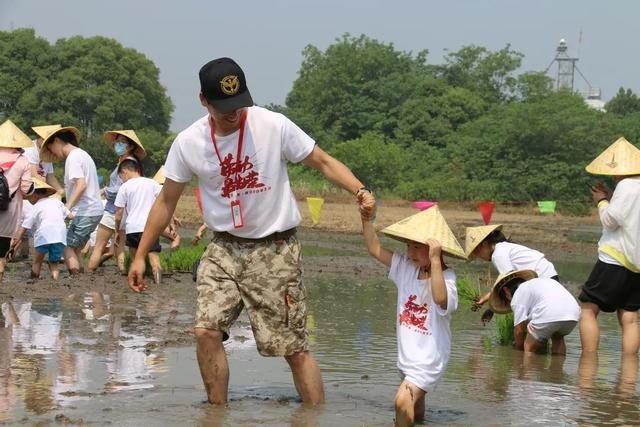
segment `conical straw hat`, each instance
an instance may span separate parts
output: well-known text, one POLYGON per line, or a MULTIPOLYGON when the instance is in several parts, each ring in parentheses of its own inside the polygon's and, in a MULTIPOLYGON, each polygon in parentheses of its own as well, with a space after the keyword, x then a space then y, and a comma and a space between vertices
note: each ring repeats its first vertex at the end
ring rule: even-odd
POLYGON ((382 232, 390 237, 403 241, 412 241, 424 244, 430 239, 434 239, 439 241, 444 252, 448 254, 459 258, 466 259, 464 252, 436 205, 430 208, 415 214, 400 221, 382 230, 382 232))
POLYGON ((29 137, 23 132, 10 120, 6 120, 0 127, 0 147, 7 148, 28 148, 33 146, 33 144, 29 137))
POLYGON ((640 174, 640 150, 630 143, 623 137, 621 137, 609 147, 586 167, 586 171, 595 175, 624 176, 640 174))
POLYGON ((163 185, 165 181, 164 168, 164 164, 156 173, 153 178, 158 184, 163 185))
POLYGON ((527 281, 537 277, 536 271, 525 269, 515 270, 499 275, 494 284, 489 299, 489 305, 492 311, 499 314, 505 314, 512 311, 510 304, 502 299, 499 294, 502 288, 512 280, 515 278, 520 278, 527 281))
POLYGON ((137 136, 134 130, 115 130, 113 131, 109 131, 105 133, 104 138, 105 144, 114 149, 115 138, 116 139, 118 135, 122 135, 126 137, 133 142, 136 146, 134 153, 139 160, 143 159, 146 155, 146 151, 141 142, 137 136))
POLYGON ((57 191, 47 183, 43 180, 37 177, 33 177, 32 180, 34 184, 34 190, 45 189, 47 190, 47 197, 57 193, 57 191))
POLYGON ((55 130, 62 128, 63 127, 59 124, 56 124, 52 125, 33 126, 32 129, 39 137, 43 139, 55 130))
POLYGON ((491 225, 469 227, 466 228, 465 245, 465 254, 468 258, 477 247, 489 234, 495 230, 498 230, 502 228, 502 224, 497 224, 491 225))
POLYGON ((75 136, 78 143, 80 142, 81 132, 77 128, 73 127, 62 127, 56 128, 53 126, 51 126, 49 132, 42 137, 43 141, 39 153, 41 162, 55 162, 59 160, 48 150, 47 144, 54 138, 56 134, 67 131, 72 132, 75 136))

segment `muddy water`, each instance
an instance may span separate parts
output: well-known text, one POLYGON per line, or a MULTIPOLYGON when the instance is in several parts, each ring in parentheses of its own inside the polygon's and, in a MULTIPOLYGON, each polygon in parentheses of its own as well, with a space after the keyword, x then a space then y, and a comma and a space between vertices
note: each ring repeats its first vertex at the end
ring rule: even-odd
MULTIPOLYGON (((322 408, 308 409, 300 405, 285 361, 258 356, 248 324, 241 317, 227 345, 231 372, 229 408, 221 409, 203 403, 204 393, 196 362, 191 326, 195 296, 193 284, 185 274, 166 277, 164 285, 140 296, 129 293, 111 267, 107 267, 103 276, 66 279, 55 285, 45 280, 27 284, 20 265, 1 288, 2 314, 0 333, 0 420, 9 424, 86 423, 122 425, 160 425, 389 426, 393 419, 392 401, 400 378, 395 367, 395 287, 384 279, 384 270, 363 254, 357 236, 302 235, 305 248, 311 346, 323 372, 327 402, 322 408)), ((483 327, 475 314, 463 305, 454 316, 452 356, 446 376, 427 402, 429 425, 635 425, 640 419, 637 358, 621 359, 619 330, 612 315, 602 315, 603 334, 599 359, 581 359, 577 330, 567 338, 567 357, 530 356, 496 344, 493 326, 483 327)), ((557 263, 561 277, 566 277, 575 295, 579 280, 587 275, 592 264, 572 257, 557 263)), ((486 265, 453 263, 459 275, 474 275, 486 271, 486 265)))

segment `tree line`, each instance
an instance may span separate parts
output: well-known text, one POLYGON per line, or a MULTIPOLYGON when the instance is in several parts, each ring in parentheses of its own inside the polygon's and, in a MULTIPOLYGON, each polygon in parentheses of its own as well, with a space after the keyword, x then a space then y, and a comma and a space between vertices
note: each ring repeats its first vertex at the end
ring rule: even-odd
MULTIPOLYGON (((405 52, 366 36, 343 35, 323 51, 311 44, 304 49, 298 76, 283 105, 266 106, 284 113, 311 135, 320 146, 346 163, 361 179, 380 194, 408 199, 524 201, 549 200, 579 204, 588 203, 587 185, 597 179, 586 174, 583 167, 621 135, 637 145, 640 140, 640 98, 629 89, 621 88, 603 112, 589 108, 577 93, 553 90, 553 81, 542 72, 520 70, 523 55, 507 45, 496 52, 473 44, 447 54, 442 64, 429 63, 429 51, 405 52)), ((102 141, 103 131, 118 128, 135 128, 150 153, 147 166, 154 170, 162 164, 173 137, 168 130, 173 106, 159 80, 159 69, 142 54, 107 37, 70 37, 51 44, 28 29, 0 33, 0 118, 11 118, 23 129, 45 122, 79 126, 85 134, 85 144, 99 167, 112 168, 114 158, 102 141)), ((293 182, 321 183, 316 173, 300 166, 290 167, 293 182)))

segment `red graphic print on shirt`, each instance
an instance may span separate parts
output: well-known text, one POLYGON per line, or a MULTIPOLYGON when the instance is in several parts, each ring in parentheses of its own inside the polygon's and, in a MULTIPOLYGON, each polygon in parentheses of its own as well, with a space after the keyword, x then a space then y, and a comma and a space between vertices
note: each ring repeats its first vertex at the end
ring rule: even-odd
POLYGON ((246 189, 254 189, 263 187, 266 185, 259 181, 258 171, 253 170, 254 164, 249 160, 249 156, 245 156, 243 160, 234 161, 232 154, 228 154, 223 160, 221 164, 220 173, 224 178, 224 182, 222 192, 223 197, 229 198, 233 192, 246 189))
POLYGON ((404 309, 399 316, 400 325, 414 326, 415 327, 422 331, 428 331, 426 324, 425 325, 429 310, 427 304, 418 305, 415 302, 418 296, 414 295, 410 295, 407 301, 404 305, 404 309))

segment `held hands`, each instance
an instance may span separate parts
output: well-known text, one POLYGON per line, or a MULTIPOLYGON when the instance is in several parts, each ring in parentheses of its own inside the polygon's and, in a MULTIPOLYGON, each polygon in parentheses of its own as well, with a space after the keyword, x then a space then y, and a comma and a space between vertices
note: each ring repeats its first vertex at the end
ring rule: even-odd
POLYGON ((611 190, 605 185, 601 182, 598 182, 595 186, 590 187, 592 198, 596 204, 603 200, 610 200, 611 196, 611 190))
POLYGON ((375 208, 375 199, 373 195, 369 190, 365 189, 360 189, 356 194, 357 201, 359 205, 359 211, 362 219, 366 220, 370 220, 373 216, 375 208))
POLYGON ((132 261, 129 271, 128 278, 128 283, 131 290, 137 293, 139 293, 145 290, 146 286, 143 281, 143 277, 146 269, 144 257, 141 259, 137 257, 132 261))

